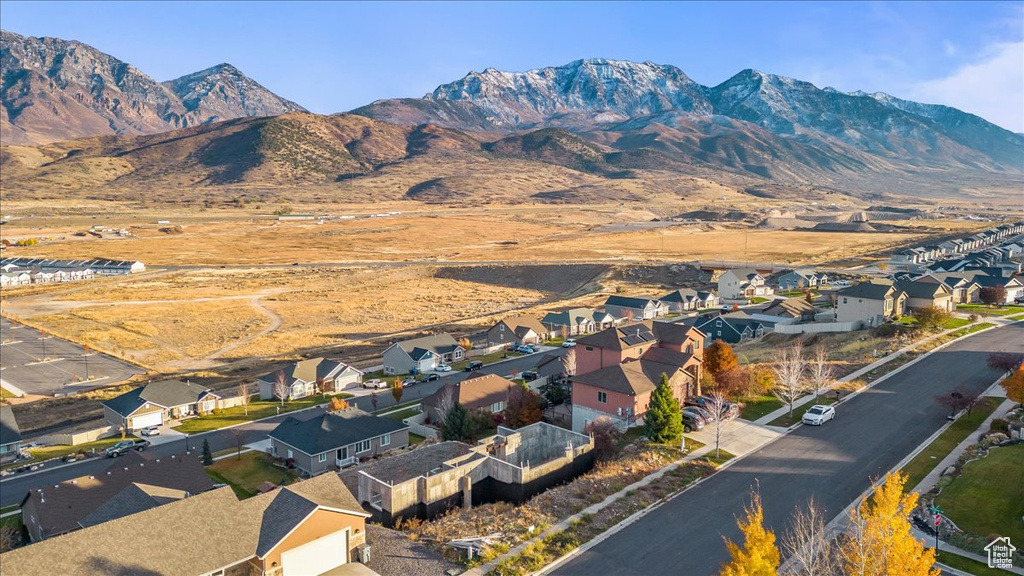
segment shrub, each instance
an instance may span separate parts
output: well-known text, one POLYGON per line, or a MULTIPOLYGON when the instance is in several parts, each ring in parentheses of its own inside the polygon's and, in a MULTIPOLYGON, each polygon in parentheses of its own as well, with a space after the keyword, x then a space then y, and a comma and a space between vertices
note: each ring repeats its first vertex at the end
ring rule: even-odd
POLYGON ((992 420, 990 424, 990 431, 995 432, 1000 432, 1009 435, 1009 422, 1004 419, 998 418, 992 420))
POLYGON ((608 417, 599 417, 584 428, 583 433, 593 435, 595 444, 594 449, 595 458, 600 461, 611 459, 616 454, 618 445, 623 435, 608 417))
POLYGON ((294 469, 295 467, 295 459, 293 458, 287 458, 285 461, 285 466, 289 469, 294 469))

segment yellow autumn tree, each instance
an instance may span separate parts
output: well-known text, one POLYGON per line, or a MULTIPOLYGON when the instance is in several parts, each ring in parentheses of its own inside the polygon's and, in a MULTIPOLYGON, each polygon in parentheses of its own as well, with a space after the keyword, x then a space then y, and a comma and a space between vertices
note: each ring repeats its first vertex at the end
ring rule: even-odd
POLYGON ((918 497, 916 493, 903 494, 907 476, 897 471, 887 475, 883 484, 875 490, 870 499, 864 499, 851 511, 849 525, 841 546, 844 574, 851 576, 939 576, 940 571, 933 568, 935 561, 935 552, 915 538, 911 531, 909 515, 917 507, 918 497))
POLYGON ((348 409, 350 405, 347 401, 342 398, 335 396, 330 399, 329 406, 329 411, 333 412, 348 409))
POLYGON ((1010 375, 1003 379, 1001 385, 1004 389, 1008 398, 1019 404, 1024 404, 1024 365, 1014 370, 1010 375))
POLYGON ((723 565, 719 576, 777 576, 780 563, 780 553, 776 544, 775 534, 764 527, 762 506, 759 495, 753 494, 751 505, 746 508, 744 518, 736 521, 745 539, 742 547, 727 539, 725 541, 731 560, 723 565))

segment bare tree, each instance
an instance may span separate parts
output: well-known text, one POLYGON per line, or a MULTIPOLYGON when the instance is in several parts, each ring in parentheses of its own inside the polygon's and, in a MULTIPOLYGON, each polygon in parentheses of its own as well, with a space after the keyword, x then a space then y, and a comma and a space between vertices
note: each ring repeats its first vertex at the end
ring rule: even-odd
POLYGON ((798 342, 792 346, 781 348, 772 369, 775 375, 775 386, 772 391, 779 400, 789 405, 789 413, 791 419, 793 415, 793 403, 802 396, 806 389, 806 385, 804 377, 807 363, 803 356, 802 345, 798 342))
POLYGON ((236 456, 238 460, 240 460, 241 450, 243 446, 244 440, 244 433, 242 429, 238 427, 231 429, 236 448, 236 456))
POLYGON ((288 383, 286 373, 282 370, 277 370, 276 377, 273 386, 273 396, 279 400, 283 407, 284 402, 288 395, 288 383))
POLYGON ((244 412, 247 417, 248 414, 248 408, 251 401, 252 391, 252 385, 247 382, 243 382, 238 385, 237 391, 241 404, 244 408, 244 412))
POLYGON ((723 392, 716 390, 704 395, 708 400, 701 406, 710 417, 714 426, 715 444, 715 459, 719 458, 720 452, 721 437, 729 420, 729 412, 730 404, 723 392))
POLYGON ((450 384, 445 384, 442 388, 437 401, 437 408, 440 418, 440 422, 444 422, 449 412, 455 406, 455 387, 450 384))
POLYGON ((829 361, 828 351, 823 342, 819 342, 815 347, 813 351, 813 357, 808 366, 809 385, 813 389, 817 400, 833 384, 835 375, 835 368, 829 361))
POLYGON ((376 390, 375 389, 371 392, 370 396, 371 400, 371 404, 374 412, 376 412, 378 408, 378 399, 376 390))
POLYGON ((781 553, 788 559, 780 572, 795 576, 840 576, 839 554, 835 535, 826 528, 825 511, 811 498, 806 508, 799 508, 795 511, 790 529, 781 539, 781 553))
POLYGON ((318 377, 315 383, 318 394, 325 395, 330 391, 334 390, 330 390, 327 382, 323 377, 318 377))
POLYGON ((576 352, 574 348, 569 348, 567 353, 563 356, 561 361, 562 367, 562 372, 565 378, 568 379, 576 375, 577 368, 576 361, 576 352))

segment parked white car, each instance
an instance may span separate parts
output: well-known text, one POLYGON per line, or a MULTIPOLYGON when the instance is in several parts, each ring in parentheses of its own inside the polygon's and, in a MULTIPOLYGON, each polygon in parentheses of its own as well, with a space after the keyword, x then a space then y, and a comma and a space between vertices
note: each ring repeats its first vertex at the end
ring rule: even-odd
POLYGON ((570 348, 575 347, 577 343, 575 339, 567 339, 563 342, 562 347, 565 348, 570 348))
POLYGON ((448 364, 441 364, 436 367, 436 371, 441 372, 448 372, 452 371, 452 367, 448 364))
POLYGON ((383 380, 377 379, 371 379, 363 382, 362 385, 365 388, 373 388, 380 389, 387 388, 387 384, 383 380))
POLYGON ((815 405, 806 411, 802 418, 802 422, 805 424, 819 426, 830 420, 834 419, 835 415, 835 411, 834 407, 826 405, 815 405))
POLYGON ((842 287, 847 287, 851 285, 849 281, 845 280, 837 280, 831 282, 832 287, 833 286, 842 287))
POLYGON ((154 426, 142 429, 140 433, 143 436, 156 436, 160 435, 160 431, 158 427, 154 426))

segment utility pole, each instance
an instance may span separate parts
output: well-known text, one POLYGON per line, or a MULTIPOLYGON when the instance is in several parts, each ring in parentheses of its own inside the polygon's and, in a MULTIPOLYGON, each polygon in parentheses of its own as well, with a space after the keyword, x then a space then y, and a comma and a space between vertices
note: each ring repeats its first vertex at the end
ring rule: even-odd
POLYGON ((88 361, 89 353, 89 348, 87 345, 83 347, 84 354, 83 355, 85 363, 85 372, 86 378, 84 379, 88 382, 90 378, 89 375, 88 361))

